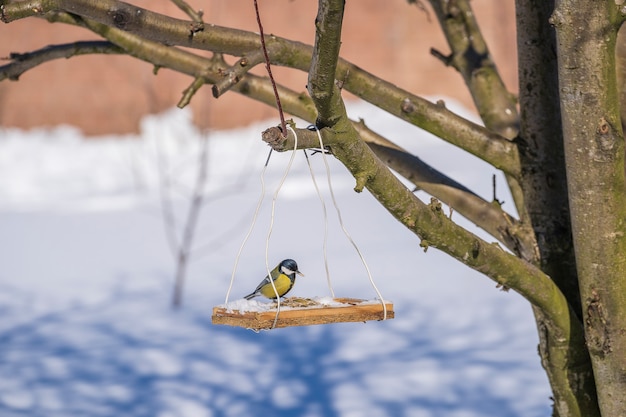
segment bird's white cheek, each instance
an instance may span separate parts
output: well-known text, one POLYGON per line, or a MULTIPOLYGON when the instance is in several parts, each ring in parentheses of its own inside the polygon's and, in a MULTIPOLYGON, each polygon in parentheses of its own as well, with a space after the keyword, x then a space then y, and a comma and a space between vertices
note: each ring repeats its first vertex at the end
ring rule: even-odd
POLYGON ((281 271, 286 275, 290 275, 294 273, 295 272, 291 270, 283 266, 282 268, 281 266, 281 271))

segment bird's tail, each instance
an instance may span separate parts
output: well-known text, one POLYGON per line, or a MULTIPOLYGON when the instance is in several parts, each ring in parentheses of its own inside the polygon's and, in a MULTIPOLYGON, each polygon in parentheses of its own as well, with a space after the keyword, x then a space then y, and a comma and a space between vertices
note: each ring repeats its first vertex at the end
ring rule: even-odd
POLYGON ((243 297, 244 299, 249 300, 250 300, 255 297, 259 295, 259 294, 255 292, 250 294, 249 294, 243 297))

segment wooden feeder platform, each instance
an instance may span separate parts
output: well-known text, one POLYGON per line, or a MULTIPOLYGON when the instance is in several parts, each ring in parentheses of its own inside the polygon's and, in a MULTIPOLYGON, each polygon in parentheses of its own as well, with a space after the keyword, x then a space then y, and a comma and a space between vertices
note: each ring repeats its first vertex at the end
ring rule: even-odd
MULTIPOLYGON (((374 320, 383 320, 384 316, 383 306, 379 301, 348 298, 334 298, 332 304, 323 304, 315 300, 295 297, 291 297, 281 301, 281 308, 276 321, 276 304, 269 310, 261 312, 251 311, 240 311, 219 307, 213 307, 212 324, 236 326, 254 330, 264 330, 274 328, 348 322, 362 322, 374 320)), ((386 300, 387 319, 394 318, 393 304, 386 300)))

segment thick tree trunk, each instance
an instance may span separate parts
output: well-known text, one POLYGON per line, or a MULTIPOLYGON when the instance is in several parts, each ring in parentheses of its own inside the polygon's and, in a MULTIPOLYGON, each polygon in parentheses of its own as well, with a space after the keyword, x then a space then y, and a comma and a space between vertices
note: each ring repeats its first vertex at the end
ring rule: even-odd
POLYGON ((562 118, 573 234, 587 345, 592 359, 600 409, 603 416, 626 416, 626 297, 626 183, 624 173, 624 139, 620 120, 615 68, 615 48, 617 32, 622 18, 615 0, 593 1, 558 1, 551 22, 556 27, 562 118))
MULTIPOLYGON (((522 170, 521 185, 523 190, 526 220, 532 224, 537 243, 537 258, 532 260, 553 279, 567 298, 572 308, 572 321, 582 326, 582 316, 569 214, 565 161, 560 113, 555 33, 548 20, 554 8, 553 0, 518 1, 516 8, 519 66, 520 136, 518 140, 522 170)), ((543 312, 534 309, 539 330, 540 344, 539 352, 553 390, 555 414, 562 416, 588 416, 599 415, 590 360, 583 340, 558 343, 555 336, 543 324, 543 312), (578 364, 572 361, 573 356, 579 358, 578 364)))

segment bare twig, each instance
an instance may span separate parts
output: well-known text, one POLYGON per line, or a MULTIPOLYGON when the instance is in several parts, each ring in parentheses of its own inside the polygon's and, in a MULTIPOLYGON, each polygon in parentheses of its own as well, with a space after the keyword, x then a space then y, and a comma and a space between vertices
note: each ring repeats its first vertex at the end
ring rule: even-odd
POLYGON ((233 65, 223 70, 223 78, 214 84, 212 90, 214 98, 218 98, 223 94, 229 90, 240 81, 242 77, 257 65, 265 60, 265 51, 254 51, 240 59, 233 65))
POLYGON ((189 5, 183 0, 171 0, 175 5, 189 16, 192 20, 189 31, 190 31, 189 36, 192 37, 197 33, 204 30, 203 14, 203 10, 196 11, 189 5))
POLYGON ((202 15, 203 17, 203 11, 199 11, 197 12, 189 5, 183 0, 171 0, 175 5, 189 16, 194 22, 199 23, 203 22, 202 15))
POLYGON ((185 276, 197 224, 203 203, 204 189, 207 179, 208 165, 207 161, 208 153, 208 134, 206 133, 201 136, 201 142, 200 151, 198 155, 198 168, 196 180, 191 201, 189 205, 188 212, 180 246, 177 255, 177 270, 176 268, 174 291, 172 301, 172 306, 177 309, 182 303, 182 298, 185 276))
POLYGON ((159 190, 162 216, 165 235, 168 246, 173 256, 175 256, 179 247, 176 231, 176 218, 173 207, 170 193, 171 189, 170 175, 166 157, 160 145, 158 137, 155 140, 157 170, 159 177, 159 190))
POLYGON ((497 178, 495 174, 493 174, 492 177, 492 184, 493 198, 493 202, 501 206, 504 204, 504 201, 499 200, 497 197, 497 178))
POLYGON ((70 58, 74 56, 89 54, 125 54, 124 50, 108 41, 81 41, 66 44, 52 45, 27 53, 13 53, 8 57, 9 63, 0 67, 0 81, 5 79, 16 80, 25 72, 37 66, 49 61, 62 58, 70 58))
POLYGON ((451 55, 446 55, 442 52, 435 48, 431 48, 430 51, 431 55, 440 60, 445 66, 449 66, 451 65, 453 56, 451 55))
POLYGON ((200 88, 205 84, 205 80, 201 77, 197 77, 188 88, 183 91, 183 96, 177 105, 177 107, 182 109, 189 104, 191 99, 200 88))

